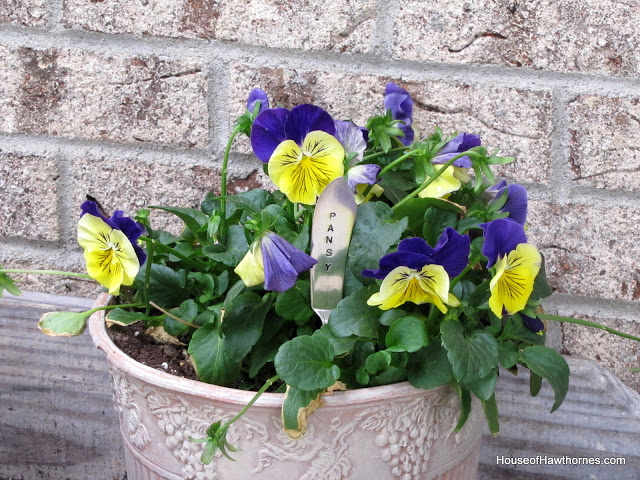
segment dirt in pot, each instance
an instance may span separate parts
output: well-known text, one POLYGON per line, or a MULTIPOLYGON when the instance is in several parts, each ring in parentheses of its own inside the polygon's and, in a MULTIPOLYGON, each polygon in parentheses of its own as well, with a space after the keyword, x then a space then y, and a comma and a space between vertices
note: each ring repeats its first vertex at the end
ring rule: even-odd
POLYGON ((107 329, 108 335, 117 347, 130 357, 138 362, 156 369, 181 377, 196 380, 197 376, 191 363, 187 358, 185 348, 179 345, 163 344, 156 342, 154 338, 146 334, 144 325, 138 322, 128 326, 121 326, 115 325, 107 329))

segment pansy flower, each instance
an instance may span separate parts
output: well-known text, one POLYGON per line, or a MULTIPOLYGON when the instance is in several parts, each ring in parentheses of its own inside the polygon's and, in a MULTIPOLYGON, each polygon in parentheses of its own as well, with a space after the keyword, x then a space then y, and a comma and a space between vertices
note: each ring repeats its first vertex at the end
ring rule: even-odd
POLYGON ((489 307, 496 316, 501 317, 504 312, 511 315, 524 309, 532 292, 535 279, 539 271, 541 263, 541 256, 535 247, 527 242, 523 226, 511 219, 505 218, 479 225, 484 229, 484 244, 481 252, 489 259, 486 267, 490 268, 495 265, 495 273, 490 283, 491 296, 489 302, 489 307))
POLYGON ((401 121, 398 127, 404 134, 404 138, 399 138, 400 142, 405 145, 409 145, 413 142, 415 134, 412 124, 413 100, 408 92, 394 83, 389 81, 386 86, 385 91, 384 104, 385 108, 391 112, 391 117, 395 120, 401 121))
MULTIPOLYGON (((463 183, 467 183, 470 179, 466 171, 473 165, 468 155, 455 160, 452 165, 448 166, 429 186, 420 192, 419 196, 422 198, 445 198, 449 194, 460 189, 463 183)), ((434 167, 437 171, 441 170, 443 165, 456 156, 476 146, 481 145, 480 137, 474 135, 463 133, 456 136, 445 144, 442 148, 437 151, 432 160, 434 167)))
POLYGON ((137 240, 143 232, 142 227, 132 219, 124 216, 123 212, 118 210, 108 219, 101 214, 96 203, 92 201, 85 201, 81 207, 82 211, 80 220, 78 224, 78 242, 84 251, 88 274, 107 289, 111 295, 118 295, 121 285, 132 285, 141 265, 145 262, 146 256, 142 249, 137 245, 137 240))
POLYGON ((528 205, 526 189, 522 186, 517 184, 507 185, 507 181, 503 180, 501 182, 489 188, 486 192, 495 193, 495 198, 493 201, 501 196, 506 190, 507 198, 506 202, 503 207, 498 211, 502 212, 508 212, 509 217, 521 225, 525 225, 526 221, 528 205))
POLYGON ((346 157, 352 156, 347 169, 347 184, 355 194, 357 205, 367 201, 373 196, 380 196, 384 190, 377 184, 378 178, 378 174, 382 168, 378 165, 372 164, 361 164, 367 143, 365 136, 366 129, 360 128, 351 122, 343 121, 335 121, 336 130, 335 137, 340 142, 344 149, 346 157), (369 192, 365 199, 364 192, 370 186, 369 192))
POLYGON ((293 202, 313 205, 327 184, 344 173, 344 149, 335 136, 335 124, 330 115, 319 107, 305 104, 295 107, 290 111, 280 108, 266 110, 258 115, 252 126, 251 143, 255 153, 261 161, 268 164, 268 174, 277 187, 293 202))
POLYGON ((264 111, 269 109, 269 101, 266 92, 258 88, 254 88, 249 94, 247 102, 247 110, 252 114, 258 102, 260 103, 258 114, 264 111))
POLYGON ((424 239, 417 237, 405 239, 400 242, 396 252, 383 256, 379 262, 379 270, 363 270, 362 276, 383 279, 379 293, 374 294, 368 301, 368 305, 377 305, 384 310, 397 307, 408 301, 418 304, 432 303, 442 312, 446 314, 447 306, 458 306, 459 302, 449 291, 450 279, 460 274, 467 265, 470 248, 470 241, 468 235, 461 235, 451 227, 447 227, 434 247, 429 246, 424 239))
POLYGON ((239 276, 248 288, 264 282, 265 290, 282 292, 291 288, 296 282, 299 274, 313 267, 318 261, 294 247, 294 246, 275 233, 267 231, 255 240, 245 256, 233 271, 239 276))

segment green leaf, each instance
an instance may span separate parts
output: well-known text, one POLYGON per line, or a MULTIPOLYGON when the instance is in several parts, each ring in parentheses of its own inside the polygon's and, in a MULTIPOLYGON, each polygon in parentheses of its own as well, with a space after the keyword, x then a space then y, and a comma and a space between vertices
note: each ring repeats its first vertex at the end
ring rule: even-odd
POLYGON ((472 402, 471 394, 469 390, 465 384, 461 384, 455 381, 454 380, 451 384, 456 391, 459 397, 460 403, 460 416, 457 424, 454 431, 458 432, 465 424, 467 420, 471 410, 472 402))
POLYGON ((391 326, 395 320, 407 316, 407 312, 401 309, 394 308, 383 312, 378 319, 378 322, 382 325, 387 326, 391 326))
POLYGON ((358 340, 358 336, 340 337, 336 337, 332 334, 330 329, 328 325, 323 325, 320 329, 316 330, 313 334, 314 336, 318 335, 323 336, 331 343, 334 349, 334 353, 336 357, 343 355, 347 353, 353 349, 355 345, 358 340))
POLYGON ((553 292, 547 281, 546 273, 545 262, 544 256, 541 255, 542 259, 541 265, 538 273, 534 281, 533 290, 529 298, 529 301, 535 301, 550 296, 553 292))
POLYGON ((499 433, 499 428, 498 411, 494 393, 488 400, 482 400, 482 404, 485 415, 489 429, 490 433, 495 436, 499 433))
POLYGON ((42 315, 38 323, 38 328, 47 335, 52 336, 65 336, 69 337, 74 336, 81 335, 85 329, 86 321, 91 314, 91 310, 84 312, 49 312, 42 315))
POLYGON ((310 308, 310 284, 306 281, 298 281, 293 287, 286 291, 279 294, 277 298, 275 307, 276 313, 284 318, 295 322, 300 325, 304 324, 314 315, 314 311, 310 308))
POLYGON ((530 395, 533 397, 537 396, 541 389, 542 383, 542 377, 541 377, 532 371, 530 373, 530 395))
MULTIPOLYGON (((198 308, 194 300, 188 299, 181 303, 180 307, 172 309, 168 312, 186 322, 193 323, 198 314, 198 308)), ((165 315, 164 320, 164 327, 167 333, 175 337, 183 335, 190 327, 174 319, 169 316, 165 315)))
POLYGON ((498 359, 500 364, 506 369, 510 369, 515 365, 518 360, 519 356, 519 352, 517 347, 514 343, 506 341, 508 342, 499 342, 498 349, 498 359))
POLYGON ((195 331, 189 344, 188 352, 191 357, 199 379, 205 382, 220 385, 226 385, 236 380, 241 368, 241 362, 234 361, 228 353, 225 340, 219 336, 215 324, 208 324, 195 331))
POLYGON ((368 374, 373 375, 377 374, 388 369, 391 364, 392 357, 391 354, 383 350, 384 351, 379 351, 369 356, 366 361, 364 369, 368 374))
POLYGON ((306 420, 308 415, 312 413, 313 409, 308 409, 312 402, 317 399, 323 390, 319 389, 310 391, 304 390, 288 385, 282 408, 282 414, 283 426, 286 432, 291 436, 295 438, 302 436, 307 428, 307 424, 306 420))
POLYGON ((119 307, 109 311, 106 317, 106 323, 108 327, 114 324, 122 326, 130 325, 139 321, 146 319, 147 317, 144 313, 140 312, 135 312, 127 311, 119 307))
POLYGON ((457 320, 449 320, 441 323, 441 332, 442 342, 448 353, 448 357, 453 367, 454 376, 459 380, 465 383, 473 382, 489 375, 498 363, 498 343, 493 336, 483 331, 475 333, 471 338, 464 337, 464 328, 457 320))
POLYGON ((388 350, 395 352, 400 352, 405 351, 410 353, 415 352, 428 345, 429 341, 425 318, 414 316, 406 316, 395 321, 391 326, 386 336, 385 341, 388 350))
POLYGON ((175 207, 151 206, 148 208, 163 210, 178 216, 184 222, 186 227, 194 234, 198 232, 201 228, 208 223, 208 216, 200 210, 191 208, 175 207))
POLYGON ((17 286, 16 286, 14 281, 6 274, 0 274, 0 298, 2 295, 2 291, 5 290, 10 294, 14 296, 20 296, 23 294, 17 286))
POLYGON ((188 278, 195 281, 200 289, 200 294, 198 297, 198 301, 203 304, 209 302, 214 295, 215 289, 215 281, 212 275, 199 272, 191 272, 188 274, 188 278))
POLYGON ((424 223, 422 231, 423 237, 428 244, 432 246, 435 246, 442 232, 449 226, 455 226, 457 221, 457 214, 449 211, 434 207, 429 207, 424 214, 424 223))
POLYGON ((429 390, 447 384, 453 380, 453 373, 451 364, 447 356, 447 352, 440 343, 434 342, 420 350, 411 356, 412 366, 409 368, 408 377, 409 382, 415 387, 429 390))
POLYGON ((555 400, 551 413, 559 408, 568 392, 570 371, 566 361, 562 356, 550 348, 537 345, 525 348, 521 353, 520 360, 534 373, 547 380, 554 390, 555 400))
POLYGON ((225 246, 218 244, 205 246, 203 249, 203 254, 217 262, 220 262, 229 267, 236 267, 248 251, 249 247, 244 232, 244 228, 239 225, 231 225, 228 230, 225 246))
MULTIPOLYGON (((408 228, 414 232, 414 235, 421 235, 423 232, 423 227, 425 223, 425 214, 427 210, 432 207, 445 212, 449 212, 456 215, 465 213, 462 209, 453 203, 441 199, 431 198, 414 198, 404 203, 394 210, 394 217, 397 219, 408 218, 408 228)), ((447 226, 453 226, 451 223, 447 226)))
POLYGON ((348 254, 348 268, 358 280, 364 281, 361 273, 363 269, 377 269, 379 259, 386 254, 389 248, 400 239, 407 225, 407 220, 403 219, 399 221, 394 220, 393 212, 389 206, 381 202, 367 202, 358 207, 354 228, 348 254))
POLYGON ((330 342, 322 336, 299 336, 283 344, 276 355, 274 363, 277 374, 289 385, 304 390, 323 390, 333 385, 338 379, 340 375, 340 368, 333 364, 334 350, 330 342))
POLYGON ((234 195, 227 196, 226 216, 229 220, 238 210, 247 210, 251 213, 257 213, 268 207, 271 202, 271 195, 268 191, 261 189, 253 189, 246 192, 242 192, 234 195))
POLYGON ((378 321, 381 311, 378 307, 366 305, 366 301, 378 290, 377 286, 373 285, 361 289, 357 291, 350 296, 342 299, 336 308, 330 315, 328 325, 332 334, 337 337, 348 337, 352 335, 369 338, 377 338, 380 326, 378 321))
MULTIPOLYGON (((167 266, 153 263, 151 266, 148 289, 150 300, 157 304, 162 308, 178 305, 189 296, 185 287, 186 283, 186 271, 176 272, 167 266)), ((144 289, 144 269, 140 269, 139 273, 134 283, 134 287, 140 290, 144 289)))
POLYGON ((497 371, 494 371, 485 377, 471 382, 468 382, 467 385, 471 392, 477 397, 482 400, 489 400, 494 393, 495 389, 496 382, 498 377, 497 371))
POLYGON ((536 345, 544 345, 545 341, 545 335, 540 335, 532 331, 525 326, 524 325, 519 315, 515 314, 507 319, 500 339, 511 339, 520 342, 524 342, 536 345))
POLYGON ((225 336, 226 346, 227 351, 231 358, 236 361, 240 361, 245 357, 260 338, 262 331, 265 317, 269 310, 268 302, 263 300, 260 296, 253 292, 245 292, 232 300, 229 305, 225 305, 225 315, 223 321, 223 332, 225 336))

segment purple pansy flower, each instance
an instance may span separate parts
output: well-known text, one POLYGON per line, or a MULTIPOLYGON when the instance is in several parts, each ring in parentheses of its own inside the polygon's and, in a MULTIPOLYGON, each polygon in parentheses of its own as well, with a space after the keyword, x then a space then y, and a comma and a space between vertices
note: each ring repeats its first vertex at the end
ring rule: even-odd
POLYGON ((143 234, 144 230, 142 226, 129 217, 124 216, 124 212, 119 210, 114 211, 112 216, 109 220, 101 213, 96 202, 88 200, 81 205, 81 219, 86 213, 99 218, 113 229, 122 231, 129 240, 134 249, 140 265, 142 266, 146 260, 146 255, 141 247, 137 243, 138 238, 143 234))
POLYGON ((405 145, 410 145, 414 139, 414 132, 412 126, 412 122, 413 100, 408 92, 394 83, 388 82, 385 89, 384 105, 386 109, 390 110, 393 120, 399 120, 404 123, 399 124, 398 126, 405 136, 398 139, 405 145))
MULTIPOLYGON (((481 146, 481 141, 479 137, 475 135, 465 133, 461 133, 448 142, 437 152, 432 160, 432 163, 437 164, 444 164, 459 154, 477 146, 481 146)), ((453 166, 463 168, 470 168, 472 165, 470 158, 468 156, 464 156, 454 161, 453 166)))
POLYGON ((295 107, 290 111, 284 108, 275 108, 262 111, 256 118, 253 124, 250 137, 253 150, 256 155, 263 163, 267 163, 275 150, 284 140, 292 140, 300 146, 307 134, 313 131, 322 131, 331 135, 335 135, 335 125, 333 120, 327 112, 314 105, 304 104, 295 107))
POLYGON ((479 224, 484 231, 484 241, 482 253, 488 260, 487 268, 491 268, 495 264, 499 257, 503 257, 515 249, 520 244, 528 242, 522 225, 509 218, 503 218, 494 220, 488 223, 479 224))
POLYGON ((269 109, 269 101, 266 92, 258 88, 254 88, 249 94, 247 104, 247 109, 252 115, 258 100, 260 103, 260 107, 258 113, 262 112, 269 109))
POLYGON ((441 265, 445 270, 450 278, 454 278, 462 272, 467 265, 470 248, 470 240, 468 235, 461 235, 453 228, 447 227, 440 237, 435 247, 429 246, 425 240, 419 237, 407 238, 400 242, 396 252, 383 256, 379 262, 379 270, 366 269, 362 271, 362 276, 383 279, 394 269, 399 266, 404 266, 415 270, 419 270, 426 265, 434 264, 441 265))
POLYGON ((491 192, 495 192, 495 199, 499 198, 506 189, 507 193, 507 199, 505 204, 500 210, 500 212, 509 212, 509 217, 521 225, 525 225, 526 221, 528 205, 526 189, 522 186, 517 184, 507 185, 507 182, 504 180, 497 184, 491 187, 486 191, 491 192))
POLYGON ((357 154, 351 159, 350 166, 359 163, 363 160, 364 151, 366 150, 367 142, 365 138, 363 130, 350 121, 335 121, 335 138, 340 142, 344 149, 346 158, 353 153, 357 154))
POLYGON ((287 290, 293 286, 297 280, 299 274, 312 268, 318 261, 299 250, 281 237, 276 234, 268 231, 262 238, 261 243, 265 280, 265 289, 282 292, 287 290))
POLYGON ((533 318, 523 314, 524 313, 520 313, 520 316, 525 327, 534 332, 534 333, 538 333, 544 330, 545 328, 544 322, 537 317, 533 318))

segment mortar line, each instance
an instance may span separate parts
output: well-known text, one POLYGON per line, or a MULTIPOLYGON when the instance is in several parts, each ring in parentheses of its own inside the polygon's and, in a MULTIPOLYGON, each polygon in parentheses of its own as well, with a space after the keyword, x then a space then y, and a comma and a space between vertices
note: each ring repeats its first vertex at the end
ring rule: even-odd
POLYGON ((497 65, 432 62, 422 63, 403 59, 391 60, 375 54, 343 54, 325 51, 310 51, 249 45, 215 40, 205 40, 153 37, 142 38, 127 34, 109 34, 67 29, 57 33, 41 29, 3 25, 0 30, 3 45, 18 47, 27 45, 36 48, 67 48, 111 55, 115 52, 130 55, 158 55, 169 56, 179 60, 186 58, 205 63, 217 58, 230 62, 251 58, 250 67, 291 68, 315 70, 327 69, 362 75, 371 75, 387 77, 401 77, 408 81, 437 81, 460 82, 486 86, 529 89, 535 91, 548 91, 554 88, 561 88, 571 94, 592 94, 621 97, 637 97, 640 89, 640 80, 636 78, 614 77, 572 72, 550 72, 497 65))
POLYGON ((549 179, 551 192, 557 203, 564 205, 568 196, 571 176, 569 167, 570 149, 569 131, 570 121, 567 112, 566 107, 568 99, 566 94, 562 89, 555 88, 552 92, 553 111, 552 112, 552 126, 550 164, 550 170, 554 172, 549 179))
POLYGON ((56 160, 59 175, 56 194, 57 206, 58 226, 61 238, 61 244, 65 247, 69 247, 76 235, 75 230, 71 225, 72 221, 73 202, 74 182, 70 159, 60 151, 56 156, 56 160))
POLYGON ((208 86, 207 96, 207 100, 209 119, 209 148, 217 157, 216 165, 221 165, 225 147, 231 132, 229 127, 230 123, 229 104, 230 85, 229 72, 229 66, 227 62, 216 59, 207 64, 205 68, 208 86))
POLYGON ((611 299, 554 293, 551 297, 544 302, 544 308, 557 310, 560 309, 568 309, 576 312, 576 314, 603 319, 619 319, 631 323, 636 323, 640 322, 638 315, 640 307, 640 302, 636 301, 611 299))
POLYGON ((125 158, 134 158, 152 164, 175 165, 176 157, 181 158, 181 165, 188 166, 211 166, 211 154, 204 150, 192 150, 159 146, 155 144, 137 145, 107 141, 50 136, 24 133, 0 133, 0 148, 22 153, 47 156, 59 152, 74 158, 83 155, 88 155, 96 157, 103 156, 117 156, 125 158))
POLYGON ((7 237, 0 237, 0 257, 11 258, 12 261, 19 262, 32 262, 37 264, 46 265, 49 269, 52 263, 62 269, 80 268, 84 268, 84 258, 80 248, 76 244, 74 247, 66 246, 54 241, 44 241, 7 237))
POLYGON ((397 8, 392 4, 393 0, 378 0, 376 6, 376 19, 374 32, 375 44, 374 51, 377 51, 379 56, 386 59, 392 59, 393 53, 393 48, 394 28, 397 15, 397 8))
POLYGON ((47 25, 51 32, 64 32, 65 30, 63 22, 64 16, 64 0, 49 0, 46 4, 47 25))

